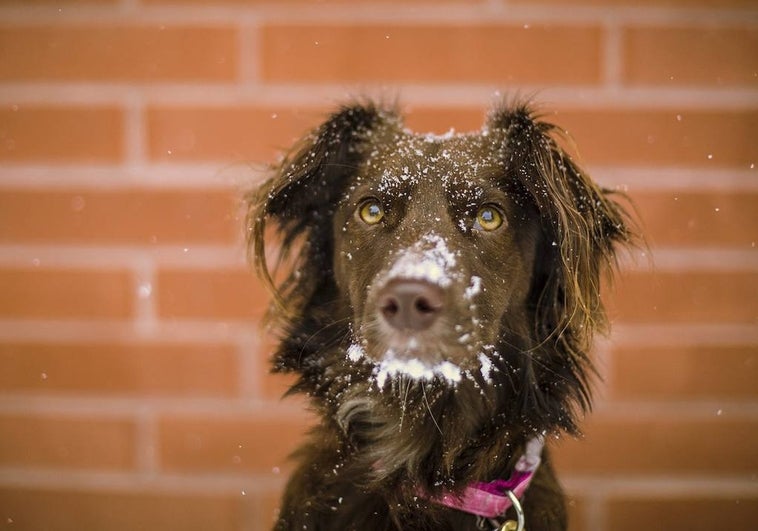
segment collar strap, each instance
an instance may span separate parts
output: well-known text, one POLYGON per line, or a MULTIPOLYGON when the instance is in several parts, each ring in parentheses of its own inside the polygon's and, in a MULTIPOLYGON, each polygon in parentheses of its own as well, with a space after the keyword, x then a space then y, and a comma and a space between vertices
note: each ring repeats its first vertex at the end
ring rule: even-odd
POLYGON ((469 485, 459 494, 446 492, 434 497, 424 496, 430 500, 441 505, 486 518, 497 518, 502 516, 513 504, 508 494, 509 491, 520 500, 529 485, 541 461, 541 455, 544 444, 543 436, 538 436, 528 440, 525 451, 518 461, 510 478, 506 480, 500 479, 489 482, 475 482, 469 485))

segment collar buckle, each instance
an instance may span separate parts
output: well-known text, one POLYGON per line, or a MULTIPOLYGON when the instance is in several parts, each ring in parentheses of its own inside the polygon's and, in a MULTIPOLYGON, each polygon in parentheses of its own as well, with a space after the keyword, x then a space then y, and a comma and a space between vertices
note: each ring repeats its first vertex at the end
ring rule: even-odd
POLYGON ((486 531, 488 522, 493 531, 524 531, 525 519, 525 514, 519 499, 512 491, 508 490, 506 494, 511 502, 512 506, 516 512, 517 520, 506 520, 501 524, 497 518, 487 518, 477 515, 477 527, 479 530, 486 531))
POLYGON ((527 488, 540 463, 544 440, 543 436, 537 436, 527 442, 525 453, 521 457, 516 465, 512 475, 508 480, 497 480, 487 483, 477 482, 466 487, 460 495, 447 492, 435 497, 423 496, 434 502, 448 507, 476 515, 478 527, 482 529, 485 521, 489 521, 495 531, 524 531, 525 519, 523 508, 519 499, 527 488), (501 524, 500 519, 504 517, 506 511, 512 506, 515 510, 518 521, 508 520, 501 524))

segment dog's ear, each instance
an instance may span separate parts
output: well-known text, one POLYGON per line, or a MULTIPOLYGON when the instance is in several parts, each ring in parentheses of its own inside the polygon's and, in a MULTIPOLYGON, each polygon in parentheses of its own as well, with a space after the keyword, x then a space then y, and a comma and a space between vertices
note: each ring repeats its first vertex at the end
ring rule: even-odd
POLYGON ((298 240, 299 255, 295 269, 305 265, 316 268, 316 276, 308 281, 313 286, 318 278, 324 277, 329 271, 320 268, 328 267, 331 251, 330 221, 334 210, 350 179, 354 177, 364 153, 363 145, 380 122, 392 120, 395 114, 369 103, 343 107, 320 126, 298 142, 281 164, 273 170, 273 175, 248 197, 248 250, 260 276, 274 292, 276 301, 280 303, 282 294, 302 299, 303 293, 288 293, 297 287, 297 278, 308 272, 300 270, 286 278, 276 291, 267 263, 265 252, 267 222, 272 222, 279 236, 280 262, 285 261, 294 243, 298 240))
POLYGON ((530 302, 535 312, 535 333, 538 344, 551 344, 564 355, 564 362, 571 364, 579 386, 578 393, 574 396, 583 410, 589 406, 589 399, 585 370, 590 365, 585 353, 589 350, 594 330, 604 330, 606 321, 600 294, 600 281, 604 272, 610 272, 616 264, 615 255, 617 244, 627 244, 632 239, 628 217, 624 209, 612 198, 615 193, 600 188, 578 167, 556 141, 561 135, 556 127, 538 119, 525 103, 498 109, 490 117, 489 128, 504 131, 504 154, 505 180, 516 185, 538 211, 543 229, 543 236, 538 250, 530 302))

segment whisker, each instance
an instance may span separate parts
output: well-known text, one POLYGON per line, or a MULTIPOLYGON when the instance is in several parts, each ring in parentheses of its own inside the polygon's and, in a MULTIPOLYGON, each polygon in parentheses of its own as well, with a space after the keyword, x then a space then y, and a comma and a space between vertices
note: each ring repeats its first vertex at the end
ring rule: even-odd
POLYGON ((422 381, 421 386, 423 399, 432 420, 438 431, 442 435, 444 435, 437 421, 434 416, 427 397, 424 383, 422 381))
POLYGON ((402 430, 404 420, 407 407, 407 402, 409 393, 412 386, 414 382, 409 378, 407 378, 405 384, 405 391, 401 403, 401 414, 399 422, 399 426, 398 431, 401 432, 402 430))
MULTIPOLYGON (((323 326, 311 334, 305 341, 302 346, 298 356, 298 361, 300 362, 308 346, 320 335, 331 328, 350 321, 349 316, 344 318, 335 320, 323 326)), ((336 335, 328 337, 323 348, 328 348, 335 338, 340 335, 349 336, 349 332, 342 333, 340 330, 336 335)))

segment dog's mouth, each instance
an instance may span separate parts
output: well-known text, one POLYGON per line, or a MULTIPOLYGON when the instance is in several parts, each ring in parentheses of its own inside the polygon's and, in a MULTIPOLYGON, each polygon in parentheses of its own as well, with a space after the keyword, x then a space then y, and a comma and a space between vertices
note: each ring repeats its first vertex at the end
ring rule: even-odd
POLYGON ((404 343, 396 342, 397 346, 388 347, 380 351, 379 355, 374 354, 376 345, 372 345, 365 340, 357 339, 347 349, 347 359, 354 363, 367 363, 372 365, 372 377, 378 388, 383 389, 387 383, 407 379, 422 382, 437 381, 449 386, 455 386, 464 379, 491 383, 491 376, 495 366, 493 360, 499 355, 494 345, 482 345, 477 348, 466 348, 464 352, 452 352, 437 348, 424 348, 416 337, 409 337, 404 343))
POLYGON ((415 348, 415 339, 410 339, 408 347, 404 349, 390 348, 386 350, 381 358, 375 361, 366 352, 364 348, 357 343, 353 343, 348 350, 348 357, 352 362, 369 361, 374 365, 372 376, 380 389, 384 387, 388 380, 394 380, 400 377, 404 377, 419 381, 430 381, 438 379, 452 385, 457 384, 462 379, 463 373, 462 367, 452 361, 441 359, 435 359, 426 352, 415 348))
POLYGON ((356 317, 353 339, 347 353, 349 361, 371 364, 373 377, 378 387, 382 389, 387 382, 410 378, 417 381, 440 381, 447 385, 455 385, 473 372, 489 375, 489 357, 495 350, 489 343, 495 339, 486 337, 478 317, 477 301, 483 288, 481 278, 467 273, 458 256, 449 250, 444 239, 434 234, 427 234, 415 244, 396 254, 390 266, 377 274, 368 291, 366 304, 356 317))

